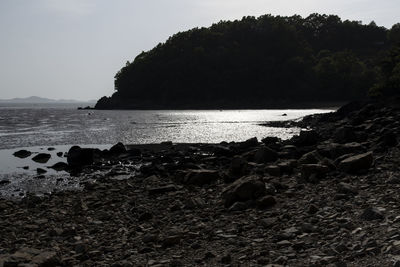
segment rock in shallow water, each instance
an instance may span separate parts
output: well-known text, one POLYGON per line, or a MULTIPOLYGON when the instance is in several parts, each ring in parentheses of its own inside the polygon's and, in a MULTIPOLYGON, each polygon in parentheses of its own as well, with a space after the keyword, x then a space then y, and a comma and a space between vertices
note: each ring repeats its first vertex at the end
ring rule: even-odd
POLYGON ((33 157, 32 160, 39 163, 44 163, 48 162, 48 161, 51 157, 51 155, 46 153, 39 153, 39 154, 33 157))
POLYGON ((67 160, 68 164, 69 165, 74 168, 81 167, 83 166, 92 164, 94 160, 94 150, 90 148, 82 148, 78 146, 72 146, 68 152, 67 160))
POLYGON ((17 151, 14 153, 12 154, 16 157, 21 158, 26 158, 30 156, 31 156, 32 152, 25 150, 20 150, 18 151, 17 151))
POLYGON ((51 168, 57 171, 64 171, 68 169, 68 164, 64 162, 59 162, 50 167, 51 168))

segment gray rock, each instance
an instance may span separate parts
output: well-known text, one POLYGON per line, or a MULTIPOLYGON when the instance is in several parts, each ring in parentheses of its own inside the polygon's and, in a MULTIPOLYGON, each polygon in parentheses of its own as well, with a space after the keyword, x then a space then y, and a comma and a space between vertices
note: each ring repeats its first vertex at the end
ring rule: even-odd
POLYGON ((323 157, 318 153, 319 152, 315 150, 313 151, 312 151, 303 155, 298 161, 299 164, 316 164, 323 160, 323 157))
POLYGON ((199 186, 211 183, 216 181, 220 179, 221 178, 218 172, 219 171, 211 170, 201 169, 199 170, 192 170, 188 172, 184 178, 184 182, 188 184, 197 185, 199 186))
POLYGON ((320 135, 315 131, 313 130, 309 130, 311 131, 301 131, 299 135, 292 138, 292 142, 297 146, 311 146, 317 144, 320 139, 320 135))
POLYGON ((39 153, 39 154, 33 157, 32 160, 39 163, 44 163, 48 162, 48 161, 51 157, 51 155, 46 153, 39 153))
POLYGON ((242 177, 224 189, 222 193, 222 196, 225 201, 225 206, 228 207, 234 203, 238 201, 245 201, 255 199, 264 195, 266 190, 264 182, 257 176, 254 175, 250 176, 242 177))
POLYGON ((167 185, 159 187, 148 188, 148 191, 149 195, 155 195, 164 194, 164 193, 176 191, 177 189, 174 185, 170 184, 172 185, 167 185))
POLYGON ((254 156, 254 161, 257 163, 263 163, 272 162, 277 160, 278 156, 277 152, 269 148, 264 146, 265 147, 260 147, 256 152, 254 156))
POLYGON ((229 175, 232 181, 235 180, 235 179, 247 174, 249 170, 249 166, 247 161, 243 158, 239 156, 235 156, 232 160, 229 170, 229 175))
POLYGON ((248 149, 254 147, 258 145, 258 139, 256 137, 252 137, 254 138, 251 138, 239 144, 239 147, 242 149, 248 149))
POLYGON ((94 160, 94 150, 90 148, 82 148, 78 146, 73 146, 73 148, 72 146, 68 152, 67 157, 67 159, 68 165, 74 168, 81 167, 83 166, 92 164, 94 160))
POLYGON ((329 171, 330 171, 329 167, 326 166, 321 164, 303 164, 302 166, 301 164, 301 169, 302 177, 308 180, 309 180, 312 175, 318 179, 324 178, 329 171))
POLYGON ((109 152, 114 155, 117 155, 122 154, 127 152, 126 147, 120 142, 116 144, 110 148, 109 152))
POLYGON ((259 198, 257 201, 257 206, 262 209, 269 208, 277 204, 277 203, 276 199, 272 196, 266 196, 259 198))
POLYGON ((281 171, 279 166, 275 165, 270 165, 265 167, 265 170, 269 175, 274 176, 279 176, 281 175, 281 171))
POLYGON ((314 214, 318 212, 319 210, 320 209, 316 206, 312 204, 308 207, 307 213, 308 212, 310 214, 314 214))
POLYGON ((50 167, 51 168, 57 171, 63 171, 68 169, 68 164, 64 162, 59 162, 50 167))
POLYGON ((358 193, 358 192, 357 188, 349 184, 342 182, 338 184, 338 193, 346 194, 350 194, 357 195, 358 193))
POLYGON ((347 173, 357 173, 361 171, 366 170, 370 168, 373 162, 373 157, 372 152, 367 152, 367 153, 356 155, 345 159, 340 162, 338 168, 343 171, 347 173))
POLYGON ((384 219, 384 215, 378 209, 374 207, 369 207, 365 209, 361 215, 360 218, 365 221, 379 220, 383 220, 384 219))
POLYGON ((24 150, 20 150, 15 152, 12 154, 16 157, 21 158, 26 158, 30 156, 31 156, 32 153, 30 151, 24 150))
POLYGON ((47 171, 41 168, 37 168, 36 170, 37 174, 40 174, 38 175, 46 173, 47 171))

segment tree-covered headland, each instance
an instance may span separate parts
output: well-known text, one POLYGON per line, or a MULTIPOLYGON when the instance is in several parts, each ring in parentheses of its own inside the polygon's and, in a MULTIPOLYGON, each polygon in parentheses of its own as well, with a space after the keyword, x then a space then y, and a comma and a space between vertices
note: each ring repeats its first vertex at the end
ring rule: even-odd
POLYGON ((390 29, 378 26, 373 22, 366 25, 358 21, 341 20, 338 16, 330 15, 312 14, 305 18, 296 15, 289 17, 266 15, 259 17, 245 17, 240 20, 230 21, 221 21, 207 28, 196 28, 173 35, 165 43, 161 43, 149 51, 140 53, 132 62, 128 62, 115 76, 115 91, 112 97, 102 97, 95 106, 99 109, 148 109, 257 108, 288 107, 303 103, 321 103, 347 101, 362 98, 369 94, 375 96, 398 93, 400 86, 400 46, 395 45, 400 42, 400 24, 396 24, 390 29))

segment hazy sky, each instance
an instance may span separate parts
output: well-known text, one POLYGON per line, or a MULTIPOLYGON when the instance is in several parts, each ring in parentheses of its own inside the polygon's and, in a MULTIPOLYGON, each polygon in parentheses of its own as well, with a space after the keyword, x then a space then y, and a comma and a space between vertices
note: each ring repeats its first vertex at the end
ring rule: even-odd
POLYGON ((104 95, 112 95, 114 75, 128 60, 133 60, 136 55, 142 51, 147 51, 160 42, 164 42, 172 34, 195 27, 208 26, 221 20, 239 19, 246 15, 258 16, 263 14, 284 15, 298 14, 304 16, 314 12, 339 15, 343 19, 360 20, 367 24, 373 20, 379 25, 391 28, 394 23, 400 22, 400 4, 398 0, 250 0, 91 0, 0 0, 0 98, 26 97, 33 95, 58 99, 62 98, 86 100, 98 98, 104 95))

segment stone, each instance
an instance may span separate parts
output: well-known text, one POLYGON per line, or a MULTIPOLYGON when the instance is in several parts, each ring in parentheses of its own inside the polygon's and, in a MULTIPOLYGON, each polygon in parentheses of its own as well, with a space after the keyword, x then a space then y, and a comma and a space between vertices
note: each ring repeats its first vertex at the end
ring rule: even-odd
POLYGON ((324 178, 329 171, 330 171, 329 167, 326 166, 321 164, 305 164, 301 165, 301 171, 302 177, 308 180, 309 180, 312 175, 318 179, 324 178))
POLYGON ((272 196, 266 196, 259 198, 257 201, 257 206, 262 209, 269 208, 277 204, 277 203, 276 199, 272 196))
POLYGON ((310 214, 314 214, 318 212, 319 210, 319 208, 313 204, 311 204, 308 208, 307 212, 310 214))
POLYGON ((221 145, 217 145, 213 146, 213 152, 215 156, 224 156, 228 157, 232 156, 234 152, 229 147, 221 145))
POLYGON ((366 221, 379 220, 383 220, 384 218, 384 216, 381 211, 374 207, 367 207, 362 213, 360 217, 362 220, 366 221))
POLYGON ((251 138, 245 141, 240 143, 239 146, 242 149, 248 149, 253 147, 258 146, 258 139, 256 137, 252 137, 254 138, 251 138))
POLYGON ((232 160, 229 169, 228 174, 231 181, 235 180, 237 178, 247 174, 249 171, 249 165, 247 161, 243 158, 239 156, 235 156, 232 160))
POLYGON ((357 173, 361 171, 366 170, 370 168, 373 162, 373 156, 372 152, 368 152, 366 153, 357 155, 349 157, 345 159, 340 162, 338 167, 341 171, 352 174, 357 173))
POLYGON ((387 147, 393 147, 397 145, 398 141, 397 142, 397 137, 396 133, 392 130, 386 130, 383 135, 379 138, 379 140, 382 146, 387 147))
POLYGON ((275 145, 275 144, 280 142, 281 141, 280 138, 273 136, 268 136, 270 137, 266 137, 261 140, 261 142, 268 146, 271 145, 275 145))
POLYGON ((264 146, 265 147, 260 147, 256 152, 254 156, 254 161, 257 163, 264 163, 276 161, 278 159, 278 155, 277 152, 269 148, 264 146))
POLYGON ((256 199, 261 196, 265 195, 266 187, 265 189, 265 184, 259 177, 255 175, 246 176, 239 179, 224 189, 222 193, 222 197, 225 203, 225 207, 230 207, 234 203, 238 201, 244 201, 256 199))
POLYGON ((12 154, 16 157, 21 158, 26 158, 32 155, 32 152, 25 150, 20 150, 15 152, 12 154))
POLYGON ((320 135, 315 131, 314 130, 306 131, 302 130, 299 135, 292 138, 292 142, 297 146, 311 146, 317 144, 320 139, 320 135))
POLYGON ((71 147, 67 154, 67 159, 68 165, 74 168, 78 168, 83 166, 92 164, 94 160, 94 150, 90 148, 82 148, 78 146, 75 146, 71 147))
POLYGON ((163 239, 162 242, 163 247, 169 247, 179 244, 181 241, 181 236, 179 235, 170 235, 172 236, 168 236, 163 239))
POLYGON ((119 155, 127 152, 126 147, 120 142, 116 144, 109 149, 110 154, 115 155, 119 155))
POLYGON ((149 212, 144 212, 139 215, 138 220, 142 222, 143 221, 147 221, 152 219, 153 218, 153 214, 149 212))
POLYGON ((46 153, 39 153, 39 154, 33 157, 32 160, 39 163, 47 163, 48 161, 51 157, 51 155, 46 153))
POLYGON ((355 133, 355 131, 354 127, 347 125, 346 126, 336 129, 334 133, 333 132, 334 137, 334 141, 338 143, 347 143, 356 141, 357 137, 355 133))
POLYGON ((279 166, 275 165, 270 165, 265 167, 265 170, 269 175, 274 176, 280 176, 281 174, 281 168, 279 166))
POLYGON ((63 171, 67 170, 69 166, 68 165, 67 163, 63 162, 57 162, 57 163, 50 167, 50 168, 55 170, 58 171, 63 171))
POLYGON ((299 164, 316 164, 323 160, 323 157, 318 153, 319 152, 315 150, 310 152, 309 152, 303 155, 298 161, 299 164))
POLYGON ((149 195, 155 195, 164 194, 164 193, 176 191, 177 189, 174 185, 170 184, 172 185, 167 185, 159 187, 147 188, 149 195))
POLYGON ((199 186, 211 183, 216 181, 220 179, 221 178, 218 172, 218 171, 202 169, 198 170, 192 170, 187 173, 184 179, 185 183, 199 186))
POLYGON ((245 210, 249 208, 249 203, 247 202, 242 202, 238 201, 233 204, 232 205, 229 209, 229 211, 241 211, 245 210))
POLYGON ((288 160, 281 162, 277 164, 280 169, 281 173, 292 174, 294 169, 296 168, 298 164, 297 160, 288 160))
POLYGON ((230 254, 228 254, 223 256, 222 256, 220 260, 221 263, 224 264, 230 264, 232 260, 232 258, 230 254))
POLYGON ((37 168, 36 170, 37 174, 40 174, 38 175, 42 174, 47 173, 47 171, 41 168, 37 168))
POLYGON ((318 146, 318 150, 320 154, 324 156, 332 159, 336 159, 341 156, 348 154, 354 154, 365 153, 366 151, 364 146, 359 143, 355 142, 347 143, 343 144, 328 142, 329 143, 322 144, 318 146))
POLYGON ((267 229, 271 228, 274 225, 278 222, 278 219, 276 218, 264 218, 263 220, 262 218, 259 222, 260 225, 267 229))
POLYGON ((342 182, 338 184, 338 193, 346 194, 350 194, 357 195, 358 193, 358 192, 357 188, 349 184, 342 182))

